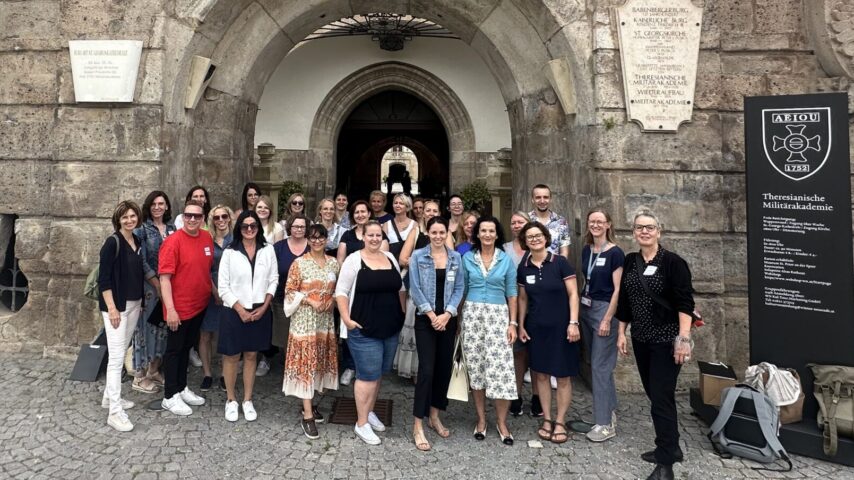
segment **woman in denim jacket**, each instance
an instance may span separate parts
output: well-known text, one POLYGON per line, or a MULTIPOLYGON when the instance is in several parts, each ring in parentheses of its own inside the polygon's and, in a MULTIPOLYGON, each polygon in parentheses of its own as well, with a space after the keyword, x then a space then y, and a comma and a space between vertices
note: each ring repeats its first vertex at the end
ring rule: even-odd
POLYGON ((136 327, 133 340, 133 367, 136 373, 132 385, 133 390, 149 393, 154 393, 163 383, 163 378, 159 371, 161 360, 166 348, 167 332, 165 326, 156 326, 147 321, 155 311, 155 307, 160 305, 160 283, 157 275, 159 250, 164 239, 176 231, 171 221, 171 204, 165 192, 153 191, 145 199, 142 210, 142 225, 134 230, 134 235, 140 238, 144 275, 146 280, 142 316, 136 327))
POLYGON ((446 409, 448 404, 447 393, 451 375, 454 340, 456 335, 458 307, 462 299, 465 283, 459 254, 445 245, 448 232, 448 223, 446 219, 436 216, 427 221, 427 231, 431 245, 414 251, 410 263, 410 295, 417 308, 414 327, 418 357, 418 372, 415 390, 413 413, 414 417, 413 435, 417 450, 426 451, 431 448, 424 435, 422 419, 429 416, 428 426, 444 439, 451 434, 439 420, 439 411, 446 409))

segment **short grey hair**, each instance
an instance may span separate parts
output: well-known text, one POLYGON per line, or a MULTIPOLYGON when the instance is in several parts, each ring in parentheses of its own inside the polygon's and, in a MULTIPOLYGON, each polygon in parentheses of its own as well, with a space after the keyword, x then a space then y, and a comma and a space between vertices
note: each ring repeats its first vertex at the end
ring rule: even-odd
POLYGON ((657 215, 650 209, 646 207, 641 207, 634 213, 632 224, 635 225, 637 218, 642 216, 652 218, 655 223, 657 227, 661 228, 661 223, 657 215))

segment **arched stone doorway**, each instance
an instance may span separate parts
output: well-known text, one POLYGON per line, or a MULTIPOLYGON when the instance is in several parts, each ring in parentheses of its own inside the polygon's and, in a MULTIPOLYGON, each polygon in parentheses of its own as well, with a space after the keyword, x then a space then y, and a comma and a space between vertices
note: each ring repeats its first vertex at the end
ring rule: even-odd
POLYGON ((435 112, 428 106, 413 96, 400 91, 388 90, 370 97, 353 110, 341 127, 336 150, 337 188, 347 190, 352 198, 367 198, 370 191, 380 189, 383 182, 381 175, 381 162, 384 155, 390 148, 400 145, 410 148, 420 160, 416 176, 422 180, 422 193, 432 198, 438 198, 448 191, 448 140, 443 126, 435 112))

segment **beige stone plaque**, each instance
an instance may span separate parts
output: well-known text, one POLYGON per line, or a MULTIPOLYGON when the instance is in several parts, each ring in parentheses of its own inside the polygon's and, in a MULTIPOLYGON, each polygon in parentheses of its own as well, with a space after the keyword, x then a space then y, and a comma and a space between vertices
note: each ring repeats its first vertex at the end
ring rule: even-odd
POLYGON ((624 5, 615 9, 618 28, 626 106, 629 119, 638 123, 644 132, 676 132, 680 124, 691 120, 695 88, 702 18, 702 8, 694 6, 690 0, 627 0, 624 5))
POLYGON ((135 88, 143 43, 142 41, 128 40, 73 40, 68 42, 76 102, 133 102, 135 88))

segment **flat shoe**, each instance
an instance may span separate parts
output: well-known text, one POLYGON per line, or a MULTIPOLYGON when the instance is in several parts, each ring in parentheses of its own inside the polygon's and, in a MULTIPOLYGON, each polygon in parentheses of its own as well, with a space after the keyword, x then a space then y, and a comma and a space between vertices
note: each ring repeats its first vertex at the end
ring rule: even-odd
POLYGON ((433 430, 442 438, 448 438, 450 435, 450 430, 445 427, 440 422, 438 426, 433 424, 431 419, 428 423, 428 427, 433 430))

